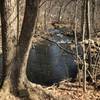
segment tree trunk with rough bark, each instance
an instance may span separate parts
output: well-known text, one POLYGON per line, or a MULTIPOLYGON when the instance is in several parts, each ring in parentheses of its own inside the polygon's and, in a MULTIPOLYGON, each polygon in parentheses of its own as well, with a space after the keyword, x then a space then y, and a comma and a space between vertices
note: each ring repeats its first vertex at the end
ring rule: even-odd
MULTIPOLYGON (((2 32, 2 42, 3 58, 4 80, 2 87, 2 89, 6 90, 7 92, 11 92, 15 95, 17 95, 19 94, 19 90, 25 89, 26 87, 30 86, 29 83, 30 83, 27 78, 26 75, 27 60, 29 55, 29 51, 30 49, 32 36, 36 18, 37 16, 38 7, 40 0, 26 0, 25 12, 23 22, 22 27, 19 38, 18 42, 18 44, 16 40, 17 34, 17 0, 1 0, 0 3, 1 10, 1 14, 2 32)), ((41 92, 41 89, 40 90, 41 92)))
POLYGON ((1 13, 1 18, 2 34, 2 43, 3 59, 3 77, 5 89, 7 87, 9 91, 11 87, 12 89, 11 81, 10 81, 11 65, 13 61, 15 53, 16 40, 17 30, 16 31, 17 23, 17 18, 16 5, 16 1, 14 0, 1 0, 0 3, 1 11, 0 9, 1 13))

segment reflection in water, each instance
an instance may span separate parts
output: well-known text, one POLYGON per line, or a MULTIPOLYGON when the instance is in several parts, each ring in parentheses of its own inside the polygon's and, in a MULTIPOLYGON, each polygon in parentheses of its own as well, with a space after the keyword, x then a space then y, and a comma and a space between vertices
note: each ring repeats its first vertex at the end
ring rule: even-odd
POLYGON ((31 49, 28 62, 27 73, 28 79, 33 82, 36 83, 47 85, 50 85, 56 82, 60 81, 69 77, 74 77, 72 78, 76 77, 77 72, 76 65, 73 58, 70 54, 64 55, 63 54, 60 49, 56 45, 48 43, 49 42, 44 41, 43 43, 36 45, 37 46, 33 49, 31 49))

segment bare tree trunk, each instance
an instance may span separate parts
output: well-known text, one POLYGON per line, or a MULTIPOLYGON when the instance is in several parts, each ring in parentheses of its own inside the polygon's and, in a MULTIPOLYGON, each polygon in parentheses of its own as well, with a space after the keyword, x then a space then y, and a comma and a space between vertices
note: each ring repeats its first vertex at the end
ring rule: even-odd
POLYGON ((44 17, 44 31, 47 31, 47 1, 45 4, 44 17))
POLYGON ((8 91, 9 89, 10 91, 11 86, 12 87, 10 79, 11 68, 11 64, 12 64, 15 53, 16 38, 17 32, 17 28, 16 30, 17 24, 17 16, 16 7, 17 9, 16 4, 16 0, 9 0, 11 1, 7 0, 2 0, 0 1, 1 13, 1 18, 2 34, 2 43, 3 59, 3 75, 4 75, 3 77, 5 81, 4 82, 5 86, 9 87, 8 91))
POLYGON ((92 33, 92 35, 95 31, 96 32, 94 23, 95 11, 95 0, 90 0, 90 16, 91 14, 90 19, 91 25, 91 29, 90 33, 92 33))
POLYGON ((21 88, 23 86, 24 89, 24 82, 25 84, 27 79, 26 74, 27 61, 28 57, 30 48, 32 36, 33 35, 33 31, 34 27, 37 14, 37 13, 39 2, 38 0, 26 0, 26 5, 24 18, 22 27, 21 32, 19 39, 18 45, 17 47, 17 51, 16 55, 14 59, 12 70, 11 77, 12 82, 14 91, 19 87, 19 83, 21 88))
POLYGON ((77 33, 77 28, 78 20, 77 22, 78 9, 78 1, 76 0, 76 5, 75 18, 75 33, 74 31, 75 35, 75 41, 76 53, 77 64, 78 74, 79 86, 81 86, 81 82, 80 71, 78 61, 78 57, 79 55, 78 50, 78 46, 77 33))
POLYGON ((61 20, 61 16, 62 8, 62 4, 59 9, 58 16, 58 22, 62 21, 61 20))
MULTIPOLYGON (((86 55, 85 50, 84 37, 83 39, 83 65, 84 63, 83 68, 83 89, 85 93, 86 91, 86 55)), ((85 24, 84 22, 83 31, 83 36, 84 34, 83 38, 85 35, 85 24)))
POLYGON ((29 49, 31 44, 32 34, 33 36, 33 31, 37 14, 38 7, 40 0, 26 0, 26 5, 24 18, 22 27, 18 43, 16 46, 16 42, 17 30, 17 0, 1 0, 0 3, 1 11, 1 15, 2 31, 2 35, 3 57, 4 76, 5 76, 3 87, 7 88, 8 90, 14 92, 12 93, 17 94, 19 89, 19 85, 24 87, 24 83, 26 79, 26 71, 27 61, 29 53, 29 49), (15 52, 17 48, 17 52, 15 54, 15 52))
POLYGON ((84 11, 84 16, 83 29, 83 34, 82 39, 83 43, 82 47, 83 45, 83 91, 86 92, 86 53, 84 40, 85 40, 86 26, 86 0, 84 0, 84 9, 83 13, 84 11))
POLYGON ((89 25, 88 12, 88 0, 86 0, 86 9, 85 7, 86 11, 86 15, 85 13, 86 19, 86 39, 90 38, 89 37, 89 25))
POLYGON ((82 11, 81 16, 81 33, 83 33, 83 29, 84 21, 84 14, 85 4, 85 0, 82 0, 82 3, 81 10, 82 8, 81 13, 82 11))
POLYGON ((58 23, 60 20, 61 22, 61 15, 64 2, 65 1, 60 1, 58 0, 59 4, 59 10, 57 16, 58 23))
POLYGON ((87 10, 88 14, 87 12, 88 20, 88 39, 89 41, 88 46, 89 48, 88 53, 88 57, 89 69, 89 70, 92 75, 92 69, 91 62, 92 64, 91 53, 91 42, 90 44, 91 40, 90 42, 91 38, 91 16, 90 18, 91 15, 90 10, 91 12, 90 7, 90 0, 88 0, 88 10, 87 8, 88 12, 87 10))

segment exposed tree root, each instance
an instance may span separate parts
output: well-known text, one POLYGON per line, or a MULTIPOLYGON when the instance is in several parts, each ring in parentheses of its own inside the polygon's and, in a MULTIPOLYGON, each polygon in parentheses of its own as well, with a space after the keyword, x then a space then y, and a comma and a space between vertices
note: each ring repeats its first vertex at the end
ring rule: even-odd
MULTIPOLYGON (((55 100, 54 96, 40 85, 35 84, 30 82, 31 81, 27 81, 27 82, 28 83, 24 84, 26 89, 27 90, 29 94, 29 98, 32 100, 55 100)), ((21 94, 22 96, 22 93, 21 94)))
POLYGON ((23 87, 18 89, 18 94, 16 95, 13 94, 10 89, 9 85, 7 84, 5 84, 9 82, 10 81, 6 81, 6 82, 1 90, 0 91, 0 100, 55 100, 54 96, 49 92, 47 91, 49 90, 45 89, 40 85, 35 84, 30 82, 31 81, 26 80, 28 81, 23 82, 23 87))

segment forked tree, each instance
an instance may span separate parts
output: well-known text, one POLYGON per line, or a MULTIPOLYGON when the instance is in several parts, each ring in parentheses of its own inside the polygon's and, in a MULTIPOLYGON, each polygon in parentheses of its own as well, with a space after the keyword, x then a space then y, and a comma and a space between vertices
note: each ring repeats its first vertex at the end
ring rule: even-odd
POLYGON ((5 88, 6 91, 7 89, 9 93, 10 91, 16 95, 17 95, 19 90, 25 88, 25 86, 27 86, 29 82, 26 76, 26 71, 27 61, 29 53, 33 31, 35 23, 35 22, 37 15, 38 7, 40 0, 26 0, 25 3, 25 10, 23 22, 20 34, 18 41, 18 42, 16 41, 17 31, 17 5, 16 7, 17 0, 0 0, 0 11, 1 17, 2 35, 2 42, 3 60, 3 79, 4 77, 3 82, 2 88, 5 88))

